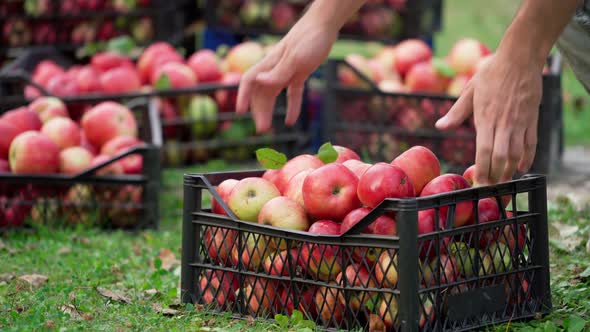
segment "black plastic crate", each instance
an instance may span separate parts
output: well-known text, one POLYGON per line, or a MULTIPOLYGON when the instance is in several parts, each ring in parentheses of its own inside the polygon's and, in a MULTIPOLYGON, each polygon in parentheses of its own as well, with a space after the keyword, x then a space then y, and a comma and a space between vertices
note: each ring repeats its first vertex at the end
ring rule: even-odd
MULTIPOLYGON (((440 0, 419 0, 415 1, 407 1, 400 9, 389 4, 389 1, 373 1, 364 5, 342 28, 339 35, 342 39, 379 41, 387 43, 393 43, 408 38, 425 38, 433 35, 439 27, 441 11, 439 6, 440 0), (382 26, 376 22, 385 22, 382 26)), ((235 1, 231 0, 217 1, 207 0, 205 16, 208 26, 218 29, 242 35, 284 35, 295 21, 305 12, 312 1, 268 0, 235 1)))
POLYGON ((219 203, 226 215, 215 214, 203 205, 203 197, 210 195, 219 202, 223 202, 214 188, 225 180, 262 176, 263 171, 238 172, 185 175, 181 286, 181 300, 186 303, 197 303, 214 313, 232 312, 233 317, 272 320, 276 314, 291 314, 296 308, 321 328, 332 330, 368 329, 371 318, 384 321, 388 331, 461 331, 477 329, 492 324, 527 319, 549 313, 552 308, 549 273, 546 179, 543 175, 531 175, 495 186, 472 188, 428 197, 385 200, 343 235, 321 235, 289 230, 238 220, 225 203, 219 203), (358 235, 364 228, 383 215, 395 216, 398 236, 358 235), (500 217, 495 221, 480 219, 477 207, 482 200, 491 200, 501 207, 500 217), (473 224, 456 228, 453 223, 439 224, 443 217, 453 221, 460 210, 465 211, 465 204, 475 218, 473 224), (420 233, 418 223, 428 211, 434 216, 433 231, 420 233), (285 243, 287 249, 279 255, 266 243, 285 243), (270 269, 264 262, 269 256, 275 264, 270 269), (511 201, 505 209, 501 202, 506 195, 511 201))
MULTIPOLYGON (((408 148, 415 145, 423 145, 432 150, 448 170, 460 173, 475 162, 475 129, 472 115, 459 129, 452 131, 441 131, 435 128, 435 122, 450 110, 457 98, 452 96, 421 93, 387 93, 382 91, 374 84, 346 62, 340 60, 327 62, 324 73, 326 82, 324 104, 322 111, 322 126, 321 141, 328 141, 349 147, 360 152, 366 160, 391 160, 408 148), (345 86, 338 81, 338 71, 342 68, 348 68, 360 78, 363 86, 345 86)), ((535 173, 549 174, 557 168, 560 163, 562 154, 563 139, 560 135, 562 124, 561 57, 557 54, 548 59, 549 72, 543 75, 543 94, 539 110, 538 139, 535 160, 530 171, 535 173)))
POLYGON ((103 5, 98 9, 82 7, 74 1, 51 0, 47 2, 48 6, 46 10, 31 12, 25 10, 25 1, 11 1, 0 4, 0 25, 4 33, 1 39, 0 53, 13 57, 25 51, 29 47, 53 45, 62 51, 73 52, 87 43, 107 40, 122 35, 131 35, 139 44, 144 44, 154 40, 167 40, 178 37, 184 27, 183 15, 179 8, 186 0, 173 1, 151 0, 145 6, 140 2, 136 8, 124 10, 118 10, 110 5, 112 1, 102 1, 103 5), (144 30, 135 34, 132 30, 140 31, 142 25, 144 30))
POLYGON ((151 228, 156 230, 159 225, 159 198, 161 182, 161 164, 160 160, 161 130, 158 115, 151 112, 146 99, 138 98, 125 103, 134 113, 138 127, 138 136, 145 144, 133 148, 79 174, 72 176, 61 174, 33 175, 0 174, 0 231, 18 228, 27 228, 33 224, 41 224, 53 227, 72 226, 79 224, 99 226, 109 229, 124 229, 135 230, 151 228), (112 163, 125 158, 142 158, 143 169, 141 174, 109 175, 96 174, 95 172, 104 172, 112 163))

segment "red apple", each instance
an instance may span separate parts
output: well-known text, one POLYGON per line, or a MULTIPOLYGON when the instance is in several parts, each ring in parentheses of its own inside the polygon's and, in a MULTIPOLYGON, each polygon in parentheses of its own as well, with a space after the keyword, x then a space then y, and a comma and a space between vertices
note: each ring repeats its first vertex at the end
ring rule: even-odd
POLYGON ((106 72, 112 69, 124 67, 133 68, 134 66, 129 58, 116 52, 109 51, 105 51, 96 54, 92 56, 90 64, 97 71, 101 73, 106 72))
POLYGON ((280 295, 281 303, 278 303, 277 304, 277 310, 282 313, 284 308, 286 314, 291 315, 295 309, 299 310, 306 317, 314 317, 316 313, 315 302, 314 304, 315 287, 310 287, 303 290, 295 297, 296 293, 290 292, 288 286, 281 289, 280 295), (280 304, 284 304, 285 305, 279 308, 280 304), (298 304, 296 307, 296 302, 298 304))
POLYGON ((43 60, 36 66, 32 76, 32 81, 42 86, 46 85, 52 77, 65 73, 64 69, 62 68, 52 60, 43 60))
MULTIPOLYGON (((527 228, 526 224, 518 224, 518 233, 517 228, 513 225, 507 225, 503 228, 501 233, 498 237, 498 241, 507 245, 513 254, 517 249, 518 244, 518 250, 523 251, 525 246, 527 235, 527 228)), ((508 210, 507 215, 508 219, 513 217, 513 213, 508 210)))
POLYGON ((454 282, 458 276, 459 270, 457 263, 454 257, 446 254, 441 254, 439 258, 434 257, 429 263, 422 266, 422 280, 426 288, 430 287, 447 284, 454 282), (439 280, 439 274, 441 278, 439 282, 439 280))
POLYGON ((471 186, 475 186, 475 165, 473 165, 469 167, 464 171, 463 176, 468 182, 470 185, 471 186))
POLYGON ((277 180, 276 184, 278 189, 283 193, 284 193, 289 182, 295 175, 302 171, 310 168, 312 169, 316 169, 324 165, 324 164, 320 159, 315 156, 308 154, 304 154, 296 157, 290 160, 280 169, 280 173, 277 180))
POLYGON ((322 326, 334 326, 338 327, 341 325, 344 318, 345 311, 345 307, 340 303, 339 299, 341 291, 337 288, 334 287, 337 283, 330 283, 329 286, 322 286, 317 289, 314 299, 314 305, 317 311, 319 320, 322 326))
POLYGON ((264 56, 264 50, 262 46, 258 43, 250 41, 246 41, 231 48, 227 55, 225 59, 228 67, 228 72, 234 72, 238 73, 243 74, 251 67, 260 61, 264 56))
POLYGON ((199 286, 202 298, 205 304, 210 305, 215 305, 221 308, 225 306, 229 307, 231 303, 235 301, 235 294, 238 289, 239 291, 239 280, 237 276, 230 272, 218 270, 205 270, 204 276, 202 275, 199 282, 199 286))
POLYGON ((148 83, 154 70, 154 66, 156 58, 160 55, 165 54, 171 54, 176 55, 177 61, 182 62, 182 58, 171 45, 166 42, 155 42, 146 48, 138 60, 137 64, 137 68, 143 83, 148 83))
POLYGON ((396 46, 394 54, 393 64, 396 70, 403 76, 415 65, 420 62, 429 61, 432 57, 432 51, 428 45, 424 41, 417 39, 408 39, 403 41, 396 46))
MULTIPOLYGON (((77 89, 80 93, 84 94, 89 93, 96 93, 101 92, 100 72, 95 69, 91 66, 86 66, 80 70, 76 78, 77 82, 77 89)), ((112 82, 116 84, 119 82, 112 82)), ((104 83, 107 84, 108 80, 104 83)), ((136 76, 136 74, 133 75, 136 76)), ((125 78, 122 79, 125 80, 125 78)))
MULTIPOLYGON (((207 227, 204 233, 203 245, 207 251, 208 256, 214 264, 220 263, 228 266, 231 262, 232 251, 236 250, 237 242, 237 232, 233 230, 217 227, 207 227)), ((237 264, 237 251, 236 253, 236 266, 237 264)))
POLYGON ((128 93, 138 91, 141 87, 141 81, 135 68, 123 66, 125 67, 117 67, 104 72, 100 77, 100 85, 102 92, 109 94, 115 94, 128 93))
POLYGON ((92 145, 88 140, 83 130, 81 130, 80 135, 80 146, 84 147, 86 149, 94 155, 97 155, 99 151, 98 152, 97 148, 92 145))
POLYGON ((245 283, 244 294, 247 308, 247 312, 257 317, 262 317, 268 315, 274 317, 273 313, 276 303, 280 300, 276 293, 277 291, 277 286, 274 280, 268 278, 256 277, 247 277, 245 283))
POLYGON ((373 165, 369 164, 368 164, 358 160, 352 159, 343 162, 342 164, 350 170, 360 179, 360 178, 365 171, 373 165))
POLYGON ((10 165, 8 161, 4 159, 0 159, 0 174, 5 173, 10 173, 10 165))
MULTIPOLYGON (((124 175, 124 170, 120 162, 121 161, 117 161, 112 163, 107 166, 105 166, 95 172, 96 176, 119 175, 124 175)), ((93 167, 108 161, 112 158, 106 155, 98 155, 92 159, 91 164, 90 162, 90 167, 93 167)))
POLYGON ((383 298, 379 306, 379 314, 382 319, 384 324, 389 329, 395 330, 399 327, 398 316, 398 305, 396 295, 388 293, 383 293, 383 298))
POLYGON ((302 268, 299 264, 298 253, 297 249, 293 248, 292 249, 279 251, 274 252, 268 255, 264 261, 264 268, 267 274, 275 276, 287 276, 291 275, 291 271, 293 271, 293 276, 301 277, 302 272, 302 268))
POLYGON ((418 63, 412 66, 406 74, 405 81, 406 86, 410 92, 442 93, 446 92, 446 87, 448 83, 448 79, 439 74, 433 64, 430 61, 418 63))
MULTIPOLYGON (((423 189, 420 195, 422 197, 469 188, 469 183, 462 176, 455 174, 445 174, 437 177, 429 182, 423 189)), ((467 201, 456 204, 455 213, 454 227, 459 227, 465 225, 469 220, 472 214, 472 201, 467 201)), ((444 206, 440 208, 441 214, 447 216, 448 206, 444 206)))
MULTIPOLYGON (((322 245, 310 243, 304 243, 301 249, 302 265, 306 267, 310 275, 313 279, 326 281, 335 280, 336 276, 342 271, 341 258, 338 246, 322 245)), ((319 220, 311 225, 308 232, 313 234, 336 235, 340 235, 340 224, 329 220, 319 220)))
POLYGON ((264 179, 269 181, 277 186, 278 189, 277 183, 278 179, 280 173, 279 170, 271 169, 267 169, 264 173, 262 177, 264 179))
MULTIPOLYGON (((231 111, 235 110, 235 108, 237 97, 237 89, 219 89, 215 91, 215 99, 219 107, 223 111, 231 111)), ((220 83, 223 85, 235 85, 239 83, 241 79, 241 73, 228 72, 224 74, 224 75, 220 83)))
POLYGON ((48 97, 44 96, 36 99, 30 104, 29 103, 28 109, 38 114, 40 119, 43 124, 47 122, 51 119, 57 117, 69 117, 67 109, 64 103, 60 99, 53 97, 48 97))
POLYGON ((130 109, 118 103, 107 101, 98 104, 84 114, 81 121, 82 127, 89 142, 96 147, 100 148, 108 141, 118 136, 126 136, 137 137, 137 124, 133 114, 130 109))
MULTIPOLYGON (((258 223, 272 226, 283 229, 287 229, 301 231, 307 231, 309 227, 309 222, 303 206, 292 200, 286 197, 281 196, 273 198, 264 204, 258 215, 258 223)), ((280 250, 288 249, 287 242, 283 240, 278 243, 272 239, 270 239, 267 244, 272 248, 277 248, 280 250)), ((298 244, 292 240, 292 245, 298 244)))
POLYGON ((473 38, 462 38, 455 43, 448 54, 448 60, 451 67, 459 74, 463 74, 472 75, 475 71, 476 66, 480 60, 491 53, 489 49, 481 42, 473 38))
POLYGON ((61 151, 59 156, 60 162, 60 173, 72 175, 80 173, 90 167, 93 157, 91 153, 87 150, 81 147, 75 146, 66 148, 61 151))
POLYGON ((229 195, 228 204, 233 213, 241 220, 253 222, 257 222, 260 211, 267 202, 276 197, 280 196, 280 193, 276 186, 270 182, 261 178, 249 177, 239 181, 229 195))
POLYGON ((30 110, 26 107, 19 107, 19 108, 8 111, 4 113, 0 119, 1 119, 13 125, 17 129, 18 133, 22 133, 26 131, 38 131, 42 128, 42 123, 38 114, 30 110))
POLYGON ((77 83, 76 79, 73 79, 66 74, 61 74, 53 77, 49 80, 46 86, 46 90, 51 94, 55 96, 62 97, 70 97, 75 96, 79 94, 77 83))
POLYGON ((30 131, 26 131, 15 137, 10 145, 9 158, 10 167, 13 173, 18 174, 39 174, 56 173, 59 169, 59 147, 48 137, 40 132, 30 131))
POLYGON ((186 65, 182 63, 174 62, 169 62, 164 64, 160 67, 156 68, 152 75, 151 83, 155 85, 164 75, 168 77, 170 84, 170 88, 185 88, 194 86, 197 84, 198 80, 191 68, 186 65))
POLYGON ((187 64, 192 70, 196 77, 199 82, 214 82, 219 81, 223 78, 223 73, 220 67, 220 63, 218 58, 216 54, 211 50, 207 49, 203 49, 195 53, 188 59, 187 64))
MULTIPOLYGON (((365 267, 358 264, 352 264, 347 266, 345 270, 338 275, 336 281, 342 286, 350 288, 362 289, 371 288, 376 288, 377 286, 371 274, 365 267)), ((349 292, 350 296, 348 301, 345 299, 343 291, 339 295, 339 301, 344 306, 349 306, 353 312, 358 312, 367 308, 367 305, 371 304, 371 308, 375 307, 378 293, 366 291, 355 290, 349 292)))
POLYGON ((401 154, 392 161, 391 165, 398 167, 403 170, 410 180, 414 187, 415 193, 417 194, 421 193, 425 185, 440 175, 440 162, 434 153, 429 149, 423 146, 414 146, 401 154))
POLYGON ((284 195, 293 201, 299 203, 303 209, 305 205, 303 198, 303 185, 305 178, 314 170, 310 168, 311 169, 304 170, 300 172, 292 178, 288 183, 285 190, 284 195))
POLYGON ((15 137, 21 132, 16 126, 9 122, 1 118, 0 119, 0 133, 2 133, 0 136, 0 159, 8 159, 9 152, 10 146, 15 137))
MULTIPOLYGON (((220 183, 216 188, 217 192, 223 201, 227 204, 229 197, 231 192, 235 186, 239 181, 234 179, 227 179, 220 183)), ((212 198, 211 206, 213 214, 214 213, 223 215, 227 215, 223 209, 216 200, 212 198)))
POLYGON ((70 147, 79 146, 81 142, 81 129, 76 123, 69 118, 63 117, 57 117, 59 118, 54 118, 44 124, 40 131, 54 141, 58 146, 62 150, 70 147))
POLYGON ((281 31, 286 31, 296 22, 297 18, 297 12, 295 8, 291 4, 284 2, 279 2, 273 4, 271 12, 271 23, 274 30, 281 31))
MULTIPOLYGON (((101 149, 101 154, 103 154, 112 157, 125 152, 133 148, 144 144, 145 143, 132 136, 117 136, 105 143, 101 149)), ((136 155, 131 155, 124 158, 119 161, 122 165, 123 169, 126 174, 140 174, 143 169, 143 157, 140 155, 134 154, 136 155)))
POLYGON ((303 198, 306 211, 313 216, 319 219, 341 220, 352 210, 361 206, 358 196, 357 198, 357 188, 359 181, 355 174, 347 168, 341 164, 333 163, 318 167, 305 178, 303 186, 303 198))
POLYGON ((334 162, 338 163, 342 163, 348 160, 359 160, 360 162, 360 158, 358 154, 352 150, 348 148, 341 146, 335 145, 334 148, 337 152, 338 153, 338 157, 336 161, 334 162))
POLYGON ((370 167, 361 177, 358 183, 358 197, 363 204, 369 207, 374 208, 387 198, 399 198, 414 197, 415 193, 413 185, 410 179, 401 168, 385 163, 380 162, 370 167))

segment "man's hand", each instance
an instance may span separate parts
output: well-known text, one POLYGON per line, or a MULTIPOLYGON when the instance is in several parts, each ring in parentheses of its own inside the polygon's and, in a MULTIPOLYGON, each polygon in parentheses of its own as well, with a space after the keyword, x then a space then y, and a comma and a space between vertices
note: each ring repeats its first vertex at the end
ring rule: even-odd
POLYGON ((273 112, 276 98, 284 88, 288 89, 286 125, 294 125, 300 113, 305 80, 313 73, 328 56, 332 46, 337 38, 339 30, 349 17, 362 6, 365 0, 323 0, 313 2, 306 14, 296 23, 286 36, 281 39, 260 62, 248 70, 242 77, 238 93, 237 112, 241 114, 251 111, 259 133, 268 131, 272 125, 273 112))
POLYGON ((534 160, 537 140, 538 111, 542 94, 542 68, 553 45, 573 15, 581 0, 566 0, 558 2, 551 0, 524 0, 520 9, 504 36, 494 56, 472 79, 448 114, 437 122, 436 127, 443 130, 454 129, 473 113, 477 133, 476 140, 476 159, 475 180, 481 185, 490 185, 510 180, 517 169, 523 173, 529 170, 534 160))

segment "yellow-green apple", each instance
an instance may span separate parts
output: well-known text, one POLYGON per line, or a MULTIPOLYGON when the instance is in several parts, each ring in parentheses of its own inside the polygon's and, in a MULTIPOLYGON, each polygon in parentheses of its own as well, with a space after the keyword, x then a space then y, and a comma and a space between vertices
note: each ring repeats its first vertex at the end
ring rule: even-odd
POLYGON ((216 270, 206 270, 204 274, 200 277, 199 286, 202 298, 205 304, 221 307, 228 306, 235 301, 235 294, 239 287, 239 281, 236 275, 231 272, 216 270))
POLYGON ((154 70, 155 60, 162 54, 173 54, 178 56, 178 61, 182 61, 182 58, 171 45, 165 42, 156 42, 147 47, 141 55, 137 63, 137 68, 143 83, 147 83, 150 81, 151 75, 154 70))
MULTIPOLYGON (((227 204, 228 200, 229 200, 229 196, 234 187, 236 186, 239 181, 235 179, 228 179, 221 182, 216 188, 216 190, 222 200, 227 204)), ((224 215, 228 215, 221 206, 216 199, 212 198, 211 208, 213 213, 224 215)))
POLYGON ((336 287, 338 283, 331 282, 326 286, 322 286, 317 289, 314 298, 314 305, 317 311, 321 323, 325 326, 340 326, 344 317, 345 311, 345 306, 342 305, 338 299, 341 291, 336 287))
MULTIPOLYGON (((442 193, 465 189, 470 187, 466 179, 459 175, 450 173, 441 175, 435 178, 425 185, 420 195, 421 197, 425 197, 442 193)), ((454 227, 459 227, 465 225, 469 220, 472 214, 472 210, 473 206, 471 201, 465 201, 456 204, 455 213, 454 227)), ((444 206, 440 208, 441 214, 447 216, 448 206, 444 206)))
POLYGON ((64 174, 74 175, 79 173, 89 168, 91 164, 93 157, 91 153, 87 150, 81 147, 77 146, 72 146, 74 147, 69 147, 62 150, 59 155, 60 163, 60 172, 64 174))
POLYGON ((410 179, 401 168, 386 163, 380 162, 367 169, 358 182, 358 197, 363 204, 369 207, 373 208, 380 204, 385 198, 398 198, 415 197, 415 192, 414 187, 410 179))
POLYGON ((280 301, 277 295, 277 286, 275 281, 269 278, 257 277, 247 277, 245 283, 244 294, 248 313, 258 317, 263 317, 269 315, 270 317, 274 317, 274 313, 276 306, 276 302, 280 301))
POLYGON ((378 287, 388 288, 392 288, 397 287, 398 276, 397 255, 396 250, 390 249, 381 252, 378 257, 377 261, 375 265, 375 276, 378 287))
POLYGON ((9 122, 3 119, 0 119, 0 133, 2 133, 0 136, 0 158, 4 159, 8 159, 9 152, 10 146, 15 137, 20 134, 20 130, 15 126, 9 122))
MULTIPOLYGON (((124 170, 119 160, 101 168, 94 173, 98 176, 117 175, 124 175, 124 170)), ((94 167, 110 160, 111 157, 104 155, 96 155, 92 160, 89 167, 94 167)))
POLYGON ((406 74, 405 81, 405 85, 409 92, 445 93, 449 80, 438 72, 432 62, 427 61, 418 63, 412 66, 406 74))
POLYGON ((293 158, 283 165, 279 172, 278 178, 276 184, 281 193, 285 192, 287 186, 290 180, 297 174, 302 171, 310 168, 313 169, 317 169, 325 164, 317 157, 309 154, 303 154, 293 158))
POLYGON ((123 66, 124 67, 117 67, 109 70, 101 74, 99 79, 100 83, 101 91, 108 94, 112 94, 127 93, 137 91, 141 88, 141 80, 135 68, 123 66))
POLYGON ((385 46, 378 52, 372 60, 374 60, 378 62, 385 68, 389 71, 396 74, 394 64, 395 50, 395 46, 385 46))
POLYGON ((34 131, 26 131, 16 136, 10 145, 9 156, 10 167, 13 173, 18 174, 37 174, 56 173, 59 169, 59 148, 49 137, 42 133, 34 131))
POLYGON ((342 163, 342 164, 354 173, 359 179, 366 170, 371 167, 371 164, 365 163, 359 160, 351 159, 352 160, 347 160, 342 163))
MULTIPOLYGON (((236 247, 238 245, 236 239, 238 233, 234 230, 216 227, 208 227, 204 233, 204 246, 207 251, 208 255, 212 262, 216 264, 219 263, 226 265, 232 262, 230 260, 233 251, 236 247)), ((237 263, 237 255, 236 257, 236 265, 237 263)))
POLYGON ((137 137, 138 131, 136 121, 132 112, 126 107, 118 103, 110 101, 100 103, 89 110, 83 116, 81 122, 84 132, 89 143, 100 149, 106 142, 118 136, 126 136, 137 137))
POLYGON ((307 212, 316 218, 320 219, 341 220, 351 211, 362 206, 357 195, 357 188, 359 181, 356 175, 342 164, 336 163, 330 163, 316 169, 305 177, 303 188, 303 193, 304 205, 307 212))
POLYGON ((54 141, 61 150, 71 147, 79 146, 81 142, 81 130, 77 123, 69 118, 63 117, 58 117, 50 120, 43 125, 41 132, 54 141))
POLYGON ((219 81, 223 78, 223 73, 220 66, 220 62, 218 57, 215 52, 209 49, 204 49, 198 51, 189 57, 187 61, 187 65, 191 68, 196 77, 199 82, 214 82, 219 81))
MULTIPOLYGON (((360 234, 367 234, 390 235, 392 236, 397 235, 397 226, 395 220, 386 215, 382 215, 364 229, 360 234)), ((364 247, 358 247, 353 250, 353 257, 356 262, 362 262, 364 261, 371 266, 375 263, 381 251, 376 248, 364 247)), ((352 211, 344 218, 341 224, 341 234, 343 234, 365 217, 372 211, 368 208, 360 208, 352 211)))
POLYGON ((465 87, 469 81, 470 77, 466 75, 458 75, 452 79, 448 86, 446 90, 446 93, 451 96, 458 97, 461 95, 465 87))
POLYGON ((424 329, 427 323, 431 323, 430 327, 434 321, 435 317, 434 306, 431 299, 433 295, 430 295, 424 292, 421 297, 420 314, 419 324, 420 329, 424 329))
POLYGON ((453 45, 447 57, 450 65, 456 73, 472 75, 475 71, 476 66, 480 60, 491 53, 488 47, 479 41, 473 38, 462 38, 453 45))
POLYGON ((260 61, 264 56, 264 50, 261 44, 252 41, 248 41, 239 44, 231 48, 227 55, 225 59, 228 68, 227 72, 234 72, 238 73, 243 74, 251 67, 260 61))
POLYGON ((383 293, 383 297, 379 306, 379 314, 384 323, 387 328, 392 330, 396 329, 399 325, 398 320, 398 305, 396 295, 388 293, 383 293))
POLYGON ((190 126, 192 131, 192 136, 195 138, 205 137, 213 133, 216 129, 218 125, 218 108, 214 100, 210 96, 204 95, 196 95, 191 97, 188 106, 185 111, 185 116, 189 117, 192 122, 190 126))
MULTIPOLYGON (((271 199, 266 203, 263 206, 258 215, 258 223, 260 224, 273 226, 278 228, 302 231, 307 231, 309 227, 309 222, 305 211, 302 205, 284 196, 280 196, 271 199)), ((272 239, 268 239, 269 248, 283 250, 287 249, 287 242, 283 239, 277 243, 272 239)), ((296 241, 292 241, 292 245, 296 245, 296 241)))
POLYGON ((0 119, 2 119, 16 127, 18 131, 18 133, 22 133, 26 131, 38 131, 42 128, 42 123, 38 114, 34 112, 23 106, 9 111, 5 112, 0 119))
POLYGON ((381 91, 388 93, 395 93, 406 92, 407 88, 404 86, 402 82, 397 80, 386 79, 379 82, 378 86, 381 91))
POLYGON ((274 184, 264 179, 255 177, 248 177, 239 181, 229 195, 228 204, 233 213, 241 220, 253 222, 257 222, 259 213, 264 205, 273 198, 280 196, 280 193, 274 184))
POLYGON ((428 61, 432 58, 432 50, 424 41, 417 39, 408 39, 398 44, 395 49, 393 63, 396 71, 405 77, 406 73, 416 64, 421 62, 428 61))
MULTIPOLYGON (((359 289, 376 288, 377 286, 375 280, 370 272, 363 266, 355 263, 354 263, 345 268, 336 278, 336 282, 342 286, 359 289)), ((349 300, 347 302, 342 291, 339 295, 339 301, 344 306, 349 305, 351 309, 355 312, 365 309, 369 305, 372 309, 377 305, 376 300, 377 292, 355 290, 349 292, 350 296, 349 300)))
MULTIPOLYGON (((328 245, 324 245, 309 243, 304 243, 301 249, 301 257, 304 265, 312 278, 326 281, 335 280, 336 276, 342 271, 342 261, 338 246, 328 245)), ((313 234, 332 235, 340 235, 340 224, 330 220, 319 220, 312 224, 308 231, 313 234)))
POLYGON ((352 150, 348 148, 342 146, 334 145, 333 148, 337 151, 338 155, 338 156, 335 162, 340 163, 342 163, 348 160, 359 160, 360 162, 360 158, 358 154, 352 150))
POLYGON ((55 97, 42 96, 42 97, 37 98, 27 107, 32 111, 38 114, 42 123, 45 123, 51 119, 57 117, 69 117, 67 109, 64 103, 59 99, 55 97))
POLYGON ((455 281, 459 273, 459 269, 455 259, 452 255, 442 254, 438 258, 434 257, 430 262, 422 266, 422 281, 426 287, 429 287, 451 283, 455 281), (439 282, 438 276, 442 277, 439 282))
POLYGON ((299 203, 304 209, 303 190, 303 185, 305 178, 314 170, 310 168, 311 169, 304 170, 300 172, 293 177, 291 179, 288 183, 285 190, 284 195, 293 201, 299 203))
POLYGON ((151 82, 154 86, 164 75, 168 77, 170 84, 170 88, 183 88, 195 86, 198 82, 197 78, 191 68, 186 65, 182 63, 176 62, 168 62, 159 67, 155 69, 152 75, 151 82))
POLYGON ((510 271, 512 268, 512 255, 509 247, 505 244, 501 242, 494 242, 489 246, 488 250, 488 254, 492 261, 493 265, 493 269, 485 271, 488 273, 501 273, 510 271))
MULTIPOLYGON (((361 55, 357 54, 350 54, 345 57, 345 61, 363 75, 365 79, 374 80, 373 73, 367 59, 361 55)), ((367 82, 346 65, 343 65, 338 68, 338 78, 340 83, 347 86, 366 86, 367 82)))
POLYGON ((390 164, 403 170, 413 184, 416 195, 420 194, 425 185, 440 175, 440 162, 434 153, 429 149, 423 146, 413 146, 395 158, 390 164))
MULTIPOLYGON (((102 147, 100 153, 112 157, 125 152, 133 148, 145 144, 140 140, 131 136, 117 136, 105 143, 102 147)), ((143 169, 143 157, 140 155, 131 155, 119 160, 126 174, 140 174, 143 169)))

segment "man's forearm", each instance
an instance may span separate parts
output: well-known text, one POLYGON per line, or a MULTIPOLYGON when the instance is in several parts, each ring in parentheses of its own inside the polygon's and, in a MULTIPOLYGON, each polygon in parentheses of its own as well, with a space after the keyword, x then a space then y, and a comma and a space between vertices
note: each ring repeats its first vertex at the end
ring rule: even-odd
POLYGON ((541 69, 552 47, 572 17, 578 5, 583 2, 579 0, 564 0, 560 1, 550 0, 524 0, 519 10, 500 43, 497 53, 502 54, 508 57, 513 61, 534 61, 541 69))
POLYGON ((320 0, 316 1, 313 1, 307 12, 302 19, 319 24, 331 29, 338 31, 354 13, 358 11, 367 0, 320 0))

